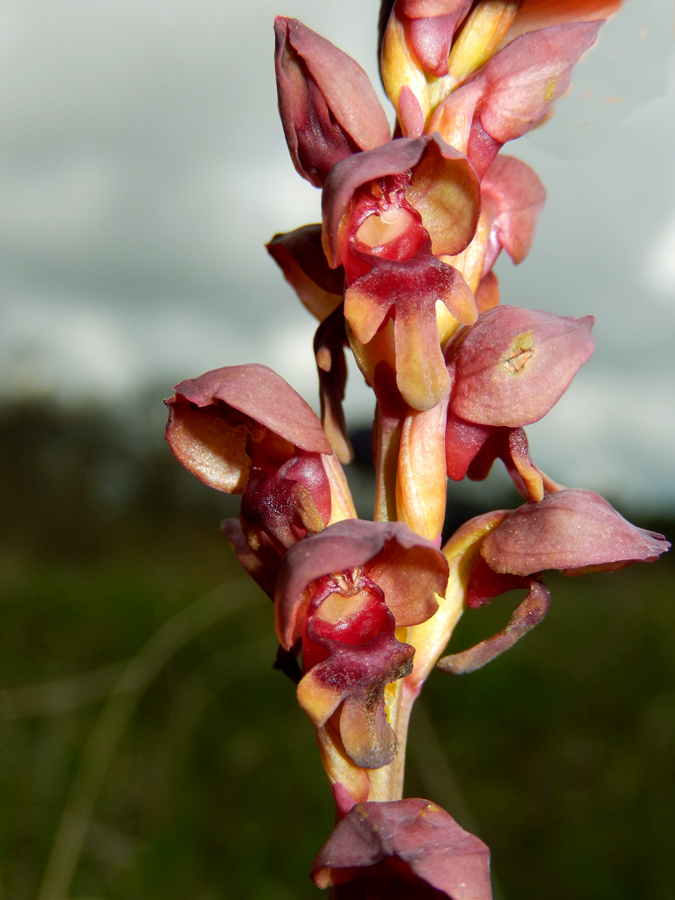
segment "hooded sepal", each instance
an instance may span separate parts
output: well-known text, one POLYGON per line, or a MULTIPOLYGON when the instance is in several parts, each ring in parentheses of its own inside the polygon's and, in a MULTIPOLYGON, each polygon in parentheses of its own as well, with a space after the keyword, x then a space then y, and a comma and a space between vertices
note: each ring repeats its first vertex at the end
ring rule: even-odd
POLYGON ((371 149, 389 140, 390 130, 385 113, 365 72, 352 58, 295 19, 278 16, 275 21, 275 63, 279 109, 290 154, 297 171, 315 186, 322 186, 330 169, 340 160, 359 150, 371 149))

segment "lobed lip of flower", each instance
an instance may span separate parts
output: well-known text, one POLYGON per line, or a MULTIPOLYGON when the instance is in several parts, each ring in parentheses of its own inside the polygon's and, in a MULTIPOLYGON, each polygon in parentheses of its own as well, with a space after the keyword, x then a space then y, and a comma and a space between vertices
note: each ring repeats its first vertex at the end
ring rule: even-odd
POLYGON ((188 379, 175 387, 175 396, 165 402, 170 411, 166 437, 174 454, 184 466, 209 486, 230 493, 241 493, 245 488, 251 464, 248 448, 248 440, 257 425, 288 443, 288 458, 295 448, 311 453, 332 454, 331 447, 318 418, 309 405, 278 375, 260 363, 213 369, 196 379, 188 379))
POLYGON ((316 186, 321 186, 329 170, 337 161, 355 150, 368 150, 390 140, 390 128, 385 113, 365 72, 358 63, 331 43, 295 19, 278 16, 275 20, 276 53, 275 58, 279 109, 289 150, 297 172, 316 186))
POLYGON ((489 871, 489 848, 479 839, 463 830, 449 814, 436 805, 420 798, 356 804, 337 825, 312 864, 311 877, 318 888, 362 878, 368 879, 370 891, 363 896, 402 897, 430 896, 429 887, 455 900, 489 900, 492 896, 489 871))
POLYGON ((398 740, 387 718, 385 707, 385 687, 412 672, 414 648, 398 640, 395 635, 396 623, 380 588, 362 576, 347 580, 328 577, 320 580, 304 622, 302 638, 304 676, 298 685, 298 701, 317 727, 323 726, 340 707, 338 727, 344 750, 356 767, 372 769, 387 765, 395 758, 398 748, 398 740), (330 605, 327 614, 323 615, 326 602, 330 605))
POLYGON ((590 568, 609 570, 640 561, 651 562, 671 546, 662 535, 634 526, 619 514, 604 498, 590 491, 579 489, 564 489, 547 495, 539 502, 530 501, 514 511, 491 533, 482 541, 481 554, 491 569, 497 573, 522 576, 537 574, 549 569, 581 572, 590 568))
POLYGON ((288 650, 301 638, 303 624, 312 595, 308 589, 317 579, 330 574, 350 571, 359 567, 384 593, 387 606, 393 615, 397 626, 415 625, 427 620, 437 609, 435 594, 444 592, 448 575, 447 560, 434 544, 417 535, 401 522, 381 523, 355 519, 334 523, 319 533, 306 538, 289 549, 285 555, 277 581, 275 597, 275 625, 279 642, 288 650))

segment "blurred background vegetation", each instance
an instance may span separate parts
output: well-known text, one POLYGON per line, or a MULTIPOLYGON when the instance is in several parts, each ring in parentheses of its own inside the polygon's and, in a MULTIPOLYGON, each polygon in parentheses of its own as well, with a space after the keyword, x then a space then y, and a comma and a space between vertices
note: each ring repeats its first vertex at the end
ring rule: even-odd
MULTIPOLYGON (((217 522, 237 512, 237 501, 204 488, 176 464, 161 438, 163 413, 153 392, 115 412, 57 405, 47 399, 1 407, 0 692, 0 899, 91 900, 251 898, 277 900, 320 896, 308 880, 309 864, 332 828, 332 800, 320 766, 312 729, 295 702, 293 685, 271 666, 275 653, 271 604, 240 573, 217 522)), ((456 680, 436 672, 413 719, 406 794, 436 801, 492 847, 496 896, 505 900, 635 900, 670 900, 675 894, 672 846, 675 839, 675 619, 673 562, 668 557, 657 564, 584 579, 549 578, 554 603, 546 622, 509 653, 482 671, 456 680)), ((504 626, 517 595, 463 617, 454 646, 460 649, 504 626)), ((486 492, 463 496, 454 508, 457 520, 501 504, 486 492)), ((620 506, 641 525, 675 534, 673 525, 620 506)), ((363 462, 352 473, 360 496, 368 495, 369 471, 363 462)))

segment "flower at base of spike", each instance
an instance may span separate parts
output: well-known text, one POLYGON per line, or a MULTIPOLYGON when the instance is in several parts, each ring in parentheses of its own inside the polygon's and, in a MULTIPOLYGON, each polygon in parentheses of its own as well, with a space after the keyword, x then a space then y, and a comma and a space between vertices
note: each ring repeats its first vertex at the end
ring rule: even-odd
MULTIPOLYGON (((443 549, 450 565, 449 594, 454 594, 455 607, 459 595, 467 608, 476 609, 507 591, 521 587, 528 589, 528 596, 515 612, 505 630, 470 649, 441 659, 438 665, 443 671, 458 674, 473 671, 503 652, 543 619, 550 601, 548 591, 540 578, 545 570, 558 570, 568 575, 578 575, 593 571, 612 571, 636 562, 651 562, 671 547, 662 535, 634 526, 625 519, 605 500, 593 492, 577 489, 563 489, 546 495, 540 502, 530 501, 512 512, 503 510, 477 517, 460 528, 443 549)), ((432 653, 429 646, 417 651, 417 656, 429 658, 432 653)), ((411 641, 417 648, 422 637, 413 637, 411 641)), ((442 618, 446 607, 442 601, 438 616, 442 618)))
POLYGON ((313 862, 311 874, 315 884, 322 888, 333 886, 331 895, 342 900, 431 900, 436 897, 458 900, 490 900, 489 850, 481 840, 463 830, 441 807, 422 799, 413 798, 395 801, 359 803, 339 822, 313 862))
POLYGON ((318 729, 338 714, 333 726, 348 757, 360 768, 378 768, 391 762, 397 752, 397 741, 387 714, 384 689, 411 671, 413 648, 395 638, 395 629, 415 625, 432 617, 437 608, 436 595, 444 591, 447 581, 447 563, 442 553, 402 523, 379 523, 357 520, 339 522, 295 545, 286 553, 276 582, 275 603, 277 635, 282 646, 289 651, 301 640, 304 675, 298 686, 298 699, 318 729))
POLYGON ((228 493, 242 494, 240 523, 230 520, 223 528, 232 541, 240 562, 270 595, 282 555, 295 542, 326 527, 329 523, 355 516, 352 500, 340 465, 315 413, 283 379, 265 366, 254 364, 221 368, 177 385, 175 396, 166 402, 170 413, 165 437, 178 460, 207 485, 228 493))

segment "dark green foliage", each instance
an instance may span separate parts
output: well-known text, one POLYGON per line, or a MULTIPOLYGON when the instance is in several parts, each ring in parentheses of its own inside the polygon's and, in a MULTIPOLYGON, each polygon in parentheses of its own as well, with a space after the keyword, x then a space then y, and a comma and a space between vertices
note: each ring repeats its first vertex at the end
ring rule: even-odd
MULTIPOLYGON (((310 724, 295 702, 293 684, 272 666, 276 651, 270 602, 242 577, 217 527, 219 516, 233 513, 231 500, 197 485, 170 456, 160 439, 140 446, 93 412, 69 416, 46 407, 3 411, 0 478, 4 509, 0 576, 0 896, 4 900, 34 900, 38 892, 69 790, 87 758, 87 742, 124 667, 168 621, 221 583, 223 601, 245 594, 245 604, 179 647, 146 686, 109 760, 68 896, 74 900, 241 899, 274 900, 320 896, 308 880, 309 864, 332 828, 333 808, 310 724), (109 487, 114 465, 127 472, 116 491, 109 487), (52 683, 50 691, 20 691, 23 686, 52 683)), ((502 900, 634 900, 668 900, 675 892, 671 848, 675 834, 675 613, 672 561, 581 579, 550 578, 553 605, 546 621, 508 653, 478 673, 457 678, 434 672, 412 721, 407 793, 435 800, 492 847, 496 888, 502 900)), ((459 650, 504 626, 514 605, 508 597, 464 615, 450 650, 459 650)))

